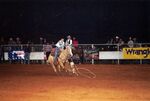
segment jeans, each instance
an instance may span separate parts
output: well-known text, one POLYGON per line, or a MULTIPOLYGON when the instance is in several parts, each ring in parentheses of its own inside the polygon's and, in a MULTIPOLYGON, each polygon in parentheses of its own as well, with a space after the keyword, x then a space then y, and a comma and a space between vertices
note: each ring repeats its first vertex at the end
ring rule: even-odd
POLYGON ((54 63, 56 63, 58 55, 60 51, 60 50, 57 46, 55 50, 54 63))

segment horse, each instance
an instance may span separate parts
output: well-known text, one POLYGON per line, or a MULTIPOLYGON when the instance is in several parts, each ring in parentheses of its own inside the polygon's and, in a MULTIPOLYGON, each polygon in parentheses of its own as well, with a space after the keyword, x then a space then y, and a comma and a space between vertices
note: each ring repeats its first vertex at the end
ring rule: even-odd
POLYGON ((60 54, 57 59, 57 63, 55 65, 54 62, 54 55, 53 57, 51 53, 48 58, 47 63, 51 64, 52 67, 55 73, 56 72, 57 74, 58 71, 61 72, 61 69, 67 71, 65 72, 69 71, 69 67, 64 65, 66 64, 64 63, 69 63, 68 60, 69 58, 73 56, 72 50, 71 47, 67 46, 69 47, 64 48, 66 49, 61 50, 60 54))

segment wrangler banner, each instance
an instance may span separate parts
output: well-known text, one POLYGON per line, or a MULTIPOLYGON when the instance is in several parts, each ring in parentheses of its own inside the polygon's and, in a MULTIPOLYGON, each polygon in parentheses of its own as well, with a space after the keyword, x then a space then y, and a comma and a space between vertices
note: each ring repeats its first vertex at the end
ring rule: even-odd
POLYGON ((142 47, 144 48, 141 47, 139 48, 123 48, 123 59, 150 59, 150 47, 142 47))

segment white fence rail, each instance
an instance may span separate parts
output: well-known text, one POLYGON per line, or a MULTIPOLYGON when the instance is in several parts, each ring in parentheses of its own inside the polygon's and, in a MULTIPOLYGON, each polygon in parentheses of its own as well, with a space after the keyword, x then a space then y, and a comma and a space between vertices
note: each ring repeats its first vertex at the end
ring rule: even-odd
MULTIPOLYGON (((134 44, 134 47, 128 47, 127 43, 122 45, 118 44, 79 44, 78 47, 73 49, 74 50, 74 54, 73 58, 76 63, 83 63, 96 64, 100 64, 104 63, 107 64, 111 63, 116 64, 126 64, 130 63, 131 64, 135 63, 140 64, 150 64, 150 43, 138 43, 134 44)), ((1 61, 5 62, 14 60, 18 60, 22 61, 26 59, 26 52, 29 52, 30 54, 28 57, 29 61, 45 61, 46 57, 45 52, 46 54, 44 47, 46 47, 46 45, 33 44, 29 45, 30 50, 26 49, 27 45, 26 44, 22 44, 20 45, 1 45, 0 54, 1 52, 1 61)), ((39 63, 43 63, 45 62, 41 62, 39 63)))

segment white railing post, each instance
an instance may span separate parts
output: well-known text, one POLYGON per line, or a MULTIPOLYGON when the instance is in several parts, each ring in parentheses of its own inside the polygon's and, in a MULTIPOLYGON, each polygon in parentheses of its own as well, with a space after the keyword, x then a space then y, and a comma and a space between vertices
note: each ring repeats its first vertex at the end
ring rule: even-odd
MULTIPOLYGON (((140 59, 140 64, 142 64, 142 59, 140 59)), ((140 42, 140 47, 142 47, 141 43, 140 42)))
POLYGON ((117 63, 120 64, 119 53, 119 44, 117 44, 117 45, 118 57, 117 63))
MULTIPOLYGON (((94 64, 94 54, 92 52, 92 64, 94 64)), ((91 46, 93 50, 94 46, 94 45, 92 44, 91 46)))

